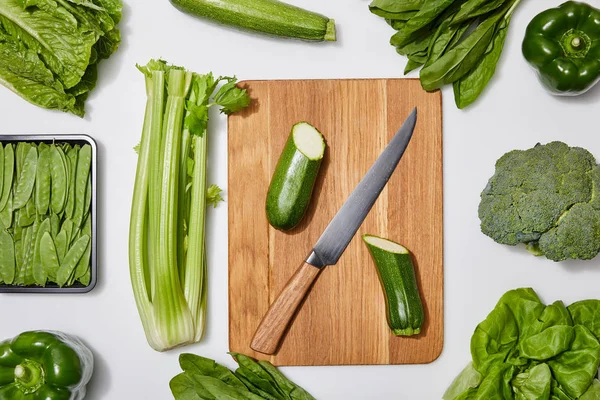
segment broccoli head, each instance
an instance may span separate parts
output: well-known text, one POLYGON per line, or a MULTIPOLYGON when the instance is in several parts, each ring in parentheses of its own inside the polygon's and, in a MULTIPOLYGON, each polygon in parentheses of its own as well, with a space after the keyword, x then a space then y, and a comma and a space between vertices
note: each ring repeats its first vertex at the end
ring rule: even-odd
POLYGON ((569 146, 561 142, 553 142, 545 145, 539 144, 528 150, 515 150, 507 153, 496 162, 495 173, 481 194, 479 213, 482 232, 500 244, 514 245, 525 243, 528 250, 537 255, 543 255, 552 260, 559 261, 570 259, 592 259, 600 252, 600 169, 592 155, 585 149, 569 146))

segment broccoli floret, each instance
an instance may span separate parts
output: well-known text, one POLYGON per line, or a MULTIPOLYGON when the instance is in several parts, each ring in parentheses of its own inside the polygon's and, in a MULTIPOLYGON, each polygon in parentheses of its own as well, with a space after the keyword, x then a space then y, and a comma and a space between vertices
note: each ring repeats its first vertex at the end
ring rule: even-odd
POLYGON ((557 226, 542 234, 539 240, 539 250, 548 258, 555 261, 562 261, 570 258, 588 260, 593 258, 600 252, 600 213, 587 203, 580 203, 575 205, 560 218, 557 226))
POLYGON ((507 153, 497 161, 495 173, 481 194, 479 213, 482 232, 500 244, 514 245, 525 243, 532 254, 543 255, 555 261, 561 261, 568 258, 581 259, 591 259, 600 252, 600 170, 593 156, 585 149, 569 146, 561 142, 554 142, 544 145, 539 144, 528 150, 515 150, 507 153))

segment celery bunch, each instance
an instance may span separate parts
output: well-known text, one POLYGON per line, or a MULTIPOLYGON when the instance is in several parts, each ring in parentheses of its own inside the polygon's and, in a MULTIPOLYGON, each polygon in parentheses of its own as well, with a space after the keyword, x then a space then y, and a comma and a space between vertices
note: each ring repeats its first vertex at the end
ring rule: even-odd
POLYGON ((208 109, 218 105, 225 114, 233 113, 248 105, 250 100, 246 91, 235 86, 236 78, 222 77, 215 79, 211 73, 201 75, 168 64, 161 60, 152 60, 145 66, 137 68, 145 75, 146 83, 147 101, 134 190, 130 227, 129 254, 130 272, 135 299, 149 344, 158 352, 200 341, 204 331, 207 287, 207 262, 205 248, 205 218, 207 205, 221 201, 220 189, 214 185, 207 189, 206 174, 208 109), (217 90, 221 82, 225 83, 217 90))

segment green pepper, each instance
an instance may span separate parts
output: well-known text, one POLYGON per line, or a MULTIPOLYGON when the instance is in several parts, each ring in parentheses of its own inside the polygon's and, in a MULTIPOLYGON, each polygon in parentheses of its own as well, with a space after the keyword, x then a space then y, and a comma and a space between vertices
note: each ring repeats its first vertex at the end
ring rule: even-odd
POLYGON ((600 10, 581 2, 568 1, 556 8, 549 9, 536 16, 528 25, 522 47, 523 54, 527 61, 535 68, 542 83, 552 93, 558 95, 577 95, 585 92, 597 83, 600 77, 600 10))
POLYGON ((11 340, 7 340, 0 343, 0 400, 72 400, 81 399, 85 396, 86 386, 91 376, 93 368, 93 356, 90 350, 78 339, 59 332, 31 331, 23 333, 11 340))

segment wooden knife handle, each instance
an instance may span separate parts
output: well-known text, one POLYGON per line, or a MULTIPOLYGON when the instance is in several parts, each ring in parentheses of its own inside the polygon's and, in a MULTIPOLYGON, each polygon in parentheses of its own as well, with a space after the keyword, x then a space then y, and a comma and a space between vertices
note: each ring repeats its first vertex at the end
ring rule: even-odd
POLYGON ((309 292, 313 284, 320 273, 321 269, 307 263, 303 263, 289 281, 266 313, 258 327, 250 345, 250 348, 258 352, 271 355, 277 351, 286 332, 302 302, 309 292))

